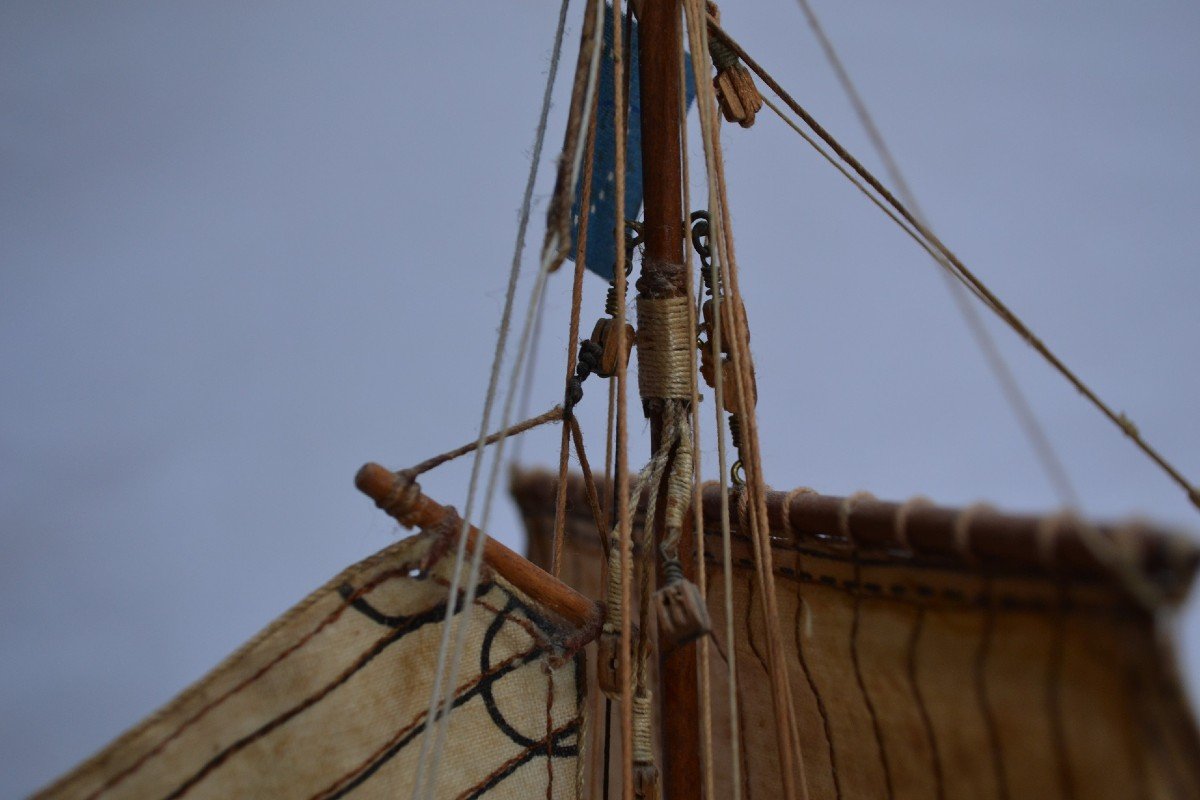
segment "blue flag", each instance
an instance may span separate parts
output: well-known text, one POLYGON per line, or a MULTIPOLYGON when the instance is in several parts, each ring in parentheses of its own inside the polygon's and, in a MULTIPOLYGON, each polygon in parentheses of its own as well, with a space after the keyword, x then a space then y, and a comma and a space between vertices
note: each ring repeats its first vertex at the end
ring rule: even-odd
MULTIPOLYGON (((615 202, 615 155, 616 145, 612 14, 606 14, 600 67, 592 191, 588 206, 590 213, 585 261, 585 268, 611 281, 616 260, 615 233, 617 224, 615 202)), ((640 134, 640 91, 637 23, 629 25, 629 58, 627 62, 629 94, 628 103, 626 151, 625 202, 624 210, 628 219, 639 217, 643 194, 640 134)), ((572 209, 571 248, 569 257, 574 261, 582 202, 582 180, 579 181, 572 209)), ((685 53, 687 107, 690 108, 695 98, 695 85, 689 56, 685 53)))

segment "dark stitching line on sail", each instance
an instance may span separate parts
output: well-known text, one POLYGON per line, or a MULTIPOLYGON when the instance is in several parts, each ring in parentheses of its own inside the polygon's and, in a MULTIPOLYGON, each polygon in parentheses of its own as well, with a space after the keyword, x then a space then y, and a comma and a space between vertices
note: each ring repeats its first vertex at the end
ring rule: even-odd
POLYGON ((1124 645, 1120 656, 1122 664, 1121 671, 1126 690, 1122 693, 1127 709, 1127 718, 1132 721, 1125 733, 1125 739, 1129 747, 1131 760, 1140 789, 1140 796, 1145 800, 1149 800, 1153 795, 1151 785, 1150 770, 1145 751, 1137 734, 1137 728, 1142 726, 1141 709, 1137 699, 1137 685, 1135 665, 1136 655, 1131 659, 1128 645, 1129 639, 1119 627, 1120 623, 1115 623, 1117 628, 1114 632, 1115 639, 1124 645))
POLYGON ((1163 773, 1164 780, 1172 786, 1172 796, 1185 798, 1186 794, 1182 791, 1167 754, 1168 749, 1151 708, 1152 703, 1146 698, 1149 693, 1147 683, 1140 667, 1140 659, 1135 658, 1130 670, 1131 696, 1141 701, 1134 704, 1136 711, 1136 720, 1140 727, 1142 735, 1154 745, 1150 750, 1165 757, 1157 760, 1163 773))
MULTIPOLYGON (((755 572, 750 572, 747 577, 747 597, 744 627, 749 648, 764 671, 769 672, 766 661, 755 641, 751 619, 753 615, 756 594, 754 584, 756 577, 755 572)), ((748 754, 745 744, 744 733, 746 729, 743 713, 744 705, 740 690, 743 677, 739 669, 738 701, 739 719, 739 751, 743 756, 741 773, 744 777, 745 796, 747 800, 753 800, 750 789, 748 754)), ((731 647, 737 643, 731 643, 731 647)))
POLYGON ((1067 599, 1065 586, 1060 584, 1059 594, 1060 598, 1059 606, 1054 616, 1054 630, 1048 667, 1046 699, 1048 707, 1054 753, 1060 786, 1065 797, 1071 800, 1076 796, 1067 747, 1061 695, 1061 685, 1065 648, 1067 599))
POLYGON ((917 615, 909 638, 906 660, 907 674, 930 749, 936 791, 938 800, 945 800, 944 777, 940 754, 931 717, 918 681, 916 656, 919 640, 923 629, 926 610, 922 605, 915 606, 917 615))
MULTIPOLYGON (((740 680, 737 687, 738 705, 738 729, 740 773, 742 778, 743 795, 747 800, 751 800, 751 790, 749 780, 749 771, 746 759, 748 751, 746 746, 745 733, 747 728, 744 714, 746 706, 744 695, 741 690, 740 680)), ((715 628, 710 635, 718 658, 728 667, 728 657, 720 641, 718 632, 715 628)))
POLYGON ((866 687, 861 668, 858 650, 858 637, 861 613, 861 595, 858 588, 861 584, 861 569, 856 548, 853 560, 854 581, 850 643, 850 649, 855 678, 870 719, 884 775, 887 798, 892 799, 894 794, 890 767, 883 739, 881 725, 875 706, 866 687))
POLYGON ((1176 770, 1177 786, 1179 781, 1186 785, 1182 791, 1177 791, 1178 797, 1193 798, 1200 796, 1200 760, 1188 757, 1200 748, 1200 740, 1197 729, 1185 702, 1180 702, 1186 695, 1173 659, 1169 655, 1164 658, 1162 651, 1163 641, 1155 636, 1153 630, 1148 645, 1154 655, 1148 662, 1154 674, 1148 687, 1165 725, 1169 732, 1165 749, 1168 759, 1176 770))
MULTIPOLYGON (((861 587, 875 599, 908 602, 905 598, 912 593, 925 600, 934 600, 964 608, 970 607, 983 608, 988 605, 987 599, 981 595, 969 597, 960 590, 917 584, 910 587, 898 584, 888 587, 868 582, 861 587)), ((775 568, 774 574, 798 583, 817 584, 849 593, 855 590, 856 583, 851 579, 845 579, 832 575, 811 573, 781 566, 775 568)), ((996 595, 991 599, 1006 610, 1013 611, 1025 610, 1043 612, 1052 610, 1052 603, 1043 600, 1012 595, 996 595)), ((1071 612, 1104 616, 1137 618, 1141 612, 1131 607, 1095 605, 1072 603, 1071 612)), ((733 561, 737 566, 747 570, 755 569, 754 563, 748 559, 738 558, 733 561)))
POLYGON ((546 734, 545 738, 546 748, 547 783, 546 800, 553 800, 553 781, 554 777, 553 762, 554 755, 553 740, 553 721, 554 687, 553 674, 548 668, 545 672, 547 679, 546 725, 546 734))
MULTIPOLYGON (((538 754, 545 742, 535 742, 534 745, 504 764, 495 772, 485 778, 484 782, 473 787, 459 795, 460 800, 474 800, 497 785, 538 754)), ((572 733, 577 732, 580 718, 576 718, 553 731, 552 738, 557 739, 564 738, 572 733)))
POLYGON ((420 614, 412 616, 408 627, 396 627, 393 632, 382 637, 331 683, 295 706, 232 743, 212 758, 187 780, 167 796, 165 800, 174 800, 187 792, 230 757, 313 706, 342 685, 388 647, 408 634, 432 622, 445 618, 445 604, 441 603, 420 614))
MULTIPOLYGON (((312 800, 335 800, 344 796, 370 778, 414 739, 424 731, 427 723, 416 721, 427 716, 427 710, 423 709, 412 722, 399 730, 388 743, 374 753, 360 765, 336 780, 331 786, 314 796, 312 800)), ((466 685, 471 687, 455 697, 451 709, 459 707, 480 693, 485 682, 493 683, 540 657, 540 649, 535 647, 527 651, 512 656, 497 666, 493 672, 482 675, 466 685)))
MULTIPOLYGON (((408 624, 412 615, 388 615, 381 612, 372 605, 362 596, 361 592, 355 592, 349 584, 343 584, 336 589, 340 595, 349 602, 352 607, 366 617, 379 625, 395 629, 403 627, 408 624)), ((480 583, 479 592, 480 598, 492 588, 493 583, 480 583)), ((462 597, 461 593, 456 603, 455 614, 462 611, 462 597)), ((477 604, 482 605, 477 598, 477 604)))
POLYGON ((747 578, 747 599, 744 623, 747 636, 747 642, 752 652, 764 671, 768 671, 767 663, 756 642, 753 633, 753 628, 751 620, 754 608, 754 588, 755 574, 750 574, 747 578))
MULTIPOLYGON (((139 770, 147 762, 188 729, 211 711, 252 684, 290 655, 305 645, 325 628, 337 621, 350 605, 348 601, 329 614, 311 631, 243 681, 206 705, 182 723, 170 734, 123 771, 113 776, 103 785, 86 799, 93 800, 114 787, 139 770)), ((361 597, 386 581, 408 575, 408 566, 381 572, 356 592, 354 598, 361 597)))
MULTIPOLYGON (((489 684, 483 689, 482 696, 489 715, 494 725, 516 744, 526 747, 537 745, 539 740, 532 739, 523 735, 512 726, 500 711, 489 684)), ((495 638, 506 620, 504 615, 522 605, 511 595, 509 600, 502 611, 493 619, 485 633, 480 652, 480 672, 485 673, 490 670, 490 651, 495 638)), ((564 756, 573 755, 576 749, 564 746, 559 752, 564 756)))
POLYGON ((806 601, 801 594, 797 607, 794 625, 794 637, 798 658, 808 685, 814 697, 822 723, 827 745, 831 773, 835 791, 835 800, 841 800, 842 792, 832 729, 830 718, 824 700, 819 691, 807 661, 801 630, 802 622, 802 615, 806 606, 806 601))
POLYGON ((737 688, 738 698, 738 715, 739 757, 741 764, 740 772, 743 788, 743 797, 747 800, 753 800, 752 787, 748 759, 749 751, 747 745, 746 734, 748 727, 745 715, 747 706, 740 682, 737 688))
MULTIPOLYGON (((997 723, 986 690, 986 661, 990 651, 992 637, 995 625, 995 603, 988 602, 985 608, 984 624, 973 667, 975 690, 989 740, 992 764, 1000 800, 1008 800, 1009 794, 1004 766, 1004 756, 997 723)), ((984 574, 984 594, 990 599, 992 582, 990 576, 984 574)))
MULTIPOLYGON (((910 568, 941 573, 962 574, 964 565, 950 556, 931 555, 909 556, 890 555, 873 547, 861 561, 864 566, 875 567, 910 568)), ((850 562, 848 555, 798 544, 793 540, 772 535, 770 543, 773 550, 793 552, 805 557, 821 561, 845 564, 850 562)), ((1032 565, 1024 567, 993 565, 993 574, 1002 577, 1027 577, 1032 569, 1036 575, 1045 577, 1045 573, 1032 565)), ((817 536, 827 537, 831 544, 825 546, 845 548, 844 541, 832 535, 807 533, 796 535, 812 539, 817 536)), ((752 542, 747 535, 734 532, 731 539, 742 549, 750 547, 752 542)), ((1081 583, 1104 584, 1102 579, 1079 576, 1076 581, 1081 583)), ((720 532, 706 532, 704 536, 719 540, 720 532)))

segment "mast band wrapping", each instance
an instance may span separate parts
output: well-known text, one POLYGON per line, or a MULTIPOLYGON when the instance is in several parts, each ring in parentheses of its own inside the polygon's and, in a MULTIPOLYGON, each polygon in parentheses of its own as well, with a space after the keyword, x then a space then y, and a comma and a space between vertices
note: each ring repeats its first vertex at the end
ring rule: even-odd
POLYGON ((637 297, 639 390, 643 398, 655 398, 689 400, 693 393, 690 376, 696 336, 690 323, 690 299, 685 295, 665 298, 637 297))

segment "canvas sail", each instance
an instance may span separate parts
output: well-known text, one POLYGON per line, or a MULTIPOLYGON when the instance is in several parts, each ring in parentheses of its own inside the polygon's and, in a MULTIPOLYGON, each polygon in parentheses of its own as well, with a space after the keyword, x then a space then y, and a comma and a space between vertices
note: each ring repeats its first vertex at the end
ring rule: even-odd
MULTIPOLYGON (((405 540, 352 567, 301 602, 189 690, 38 796, 44 798, 204 798, 263 797, 311 799, 409 797, 427 723, 432 678, 444 623, 453 556, 438 556, 437 536, 422 534, 405 540)), ((578 633, 486 566, 476 598, 469 610, 457 609, 456 620, 468 626, 465 656, 457 678, 450 732, 441 760, 435 796, 442 798, 575 798, 581 699, 581 660, 559 647, 578 633)))
MULTIPOLYGON (((810 798, 1188 798, 1200 796, 1200 745, 1168 641, 1161 639, 1153 617, 1180 602, 1197 566, 1197 551, 1181 539, 1144 527, 1089 529, 1086 535, 1070 518, 1012 518, 981 509, 962 511, 912 504, 906 506, 796 492, 768 496, 778 606, 810 798), (1119 553, 1123 564, 1100 563, 1082 539, 1098 531, 1119 553), (1152 608, 1138 592, 1152 592, 1152 608)), ((732 582, 735 641, 727 642, 718 494, 710 487, 704 504, 709 608, 714 628, 712 655, 715 778, 719 797, 730 796, 731 728, 726 710, 726 654, 734 650, 738 672, 742 797, 771 799, 779 794, 779 769, 761 603, 750 542, 734 514, 732 582)), ((579 486, 572 484, 564 578, 594 592, 599 582, 597 536, 579 486)), ((542 472, 517 475, 512 488, 525 517, 533 560, 549 556, 555 478, 542 472)))

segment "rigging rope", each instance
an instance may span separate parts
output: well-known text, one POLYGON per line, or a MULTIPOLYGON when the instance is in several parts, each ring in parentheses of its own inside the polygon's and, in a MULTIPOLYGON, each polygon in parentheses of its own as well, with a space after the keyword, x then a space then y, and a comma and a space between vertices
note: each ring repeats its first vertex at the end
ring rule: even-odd
MULTIPOLYGON (((944 270, 942 276, 958 309, 1033 450, 1061 504, 1067 507, 1079 507, 1078 495, 1053 445, 976 309, 967 296, 964 287, 944 270)), ((929 223, 883 135, 809 0, 798 0, 800 8, 884 167, 901 200, 924 225, 929 223)))
MULTIPOLYGON (((925 241, 926 248, 939 254, 938 262, 963 283, 1096 408, 1134 442, 1136 446, 1186 492, 1190 501, 1200 510, 1200 487, 1193 486, 1172 463, 1167 460, 1142 437, 1137 427, 1127 415, 1116 411, 1106 403, 1043 343, 1021 319, 1005 304, 931 231, 868 170, 827 131, 796 101, 709 15, 708 28, 738 54, 744 63, 847 165, 911 226, 910 235, 925 241)), ((810 144, 814 144, 810 138, 805 137, 810 144)))
MULTIPOLYGON (((719 121, 714 118, 716 106, 712 88, 706 81, 697 81, 707 170, 710 207, 714 211, 716 255, 713 262, 724 269, 712 285, 725 287, 734 311, 730 316, 733 322, 731 355, 740 413, 746 422, 746 459, 749 463, 750 482, 747 488, 754 501, 751 516, 751 533, 767 632, 767 650, 781 771, 783 796, 789 800, 796 797, 796 779, 799 775, 800 797, 807 798, 808 794, 796 728, 790 683, 783 661, 769 539, 766 529, 765 491, 758 448, 756 420, 748 389, 753 381, 745 319, 741 309, 737 270, 729 229, 729 213, 719 141, 719 121)), ((685 4, 695 69, 709 60, 708 30, 699 0, 688 0, 685 4)), ((721 318, 719 293, 714 289, 716 331, 720 330, 721 318)), ((717 350, 716 366, 720 367, 721 359, 717 350)), ((718 375, 717 387, 724 383, 718 375)))
MULTIPOLYGON (((628 352, 625 346, 626 328, 626 308, 622 301, 616 310, 617 368, 615 378, 617 445, 614 474, 617 515, 618 565, 621 587, 620 599, 623 607, 628 609, 631 602, 632 566, 632 539, 627 460, 628 448, 627 403, 626 393, 628 352)), ((622 3, 616 0, 612 4, 612 19, 615 145, 614 150, 614 216, 617 222, 614 230, 616 258, 614 266, 614 283, 618 297, 626 297, 626 280, 624 235, 627 124, 624 39, 622 3)), ((618 671, 621 688, 621 751, 622 797, 634 798, 633 747, 632 620, 627 613, 622 617, 619 635, 618 671)))
MULTIPOLYGON (((590 212, 586 207, 581 209, 577 237, 577 246, 573 279, 567 351, 567 363, 564 384, 569 386, 576 369, 576 355, 578 347, 584 273, 586 257, 590 212)), ((566 498, 570 437, 569 426, 564 426, 561 439, 558 478, 552 546, 552 573, 556 578, 560 575, 565 536, 566 508, 566 498)), ((592 109, 586 135, 584 170, 581 196, 586 199, 591 196, 594 168, 594 157, 596 134, 596 108, 599 96, 597 92, 592 109)), ((571 420, 575 419, 572 409, 571 420)))
MULTIPOLYGON (((727 702, 731 735, 729 739, 732 751, 730 783, 734 800, 741 799, 741 738, 738 702, 738 678, 733 600, 732 539, 729 502, 728 465, 725 430, 724 401, 723 359, 715 358, 715 420, 717 432, 718 465, 723 572, 724 606, 728 680, 727 702)), ((710 209, 718 200, 712 172, 712 136, 705 135, 715 100, 699 86, 704 81, 697 81, 697 104, 702 127, 702 138, 707 168, 706 172, 710 209)), ((707 42, 706 27, 701 21, 698 2, 688 0, 684 5, 693 62, 693 73, 699 75, 707 42)), ((723 353, 721 299, 715 290, 713 296, 715 322, 713 336, 714 353, 723 353)), ((714 247, 709 266, 712 286, 720 286, 720 269, 724 261, 722 249, 718 250, 714 234, 714 247)), ((703 539, 703 529, 699 528, 698 537, 703 539)))
MULTIPOLYGON (((563 0, 556 29, 549 72, 536 131, 529 176, 524 191, 505 302, 483 410, 479 436, 473 461, 462 525, 448 597, 457 598, 465 560, 467 536, 482 464, 482 452, 499 383, 500 373, 512 316, 513 303, 532 203, 532 195, 541 158, 552 95, 565 29, 569 0, 563 0)), ((427 717, 435 729, 432 736, 428 729, 423 737, 414 780, 414 800, 421 797, 432 798, 436 790, 438 765, 447 735, 455 679, 465 643, 467 624, 455 625, 455 603, 448 601, 427 717), (452 628, 457 628, 453 651, 447 670, 447 658, 452 628)), ((512 371, 509 389, 502 413, 502 429, 508 426, 522 365, 546 276, 558 255, 562 245, 555 238, 544 247, 538 273, 512 371)), ((479 539, 472 555, 462 607, 469 610, 474 601, 486 538, 491 502, 506 440, 500 438, 487 484, 481 517, 479 539)), ((599 48, 595 46, 585 103, 589 110, 599 64, 599 48)), ((570 178, 572 190, 577 179, 583 150, 581 141, 574 161, 570 178)), ((603 30, 600 24, 592 34, 598 38, 603 30)), ((602 8, 596 0, 589 5, 602 8)))
MULTIPOLYGON (((705 538, 701 484, 700 402, 698 365, 694 357, 689 362, 689 384, 691 388, 690 414, 691 434, 690 446, 693 453, 691 482, 691 499, 696 556, 695 571, 699 591, 703 604, 707 608, 707 588, 705 538)), ((713 734, 710 641, 710 636, 702 636, 698 641, 699 699, 701 719, 701 753, 704 778, 704 798, 715 798, 715 779, 713 759, 713 734)), ((680 98, 680 153, 683 200, 684 212, 691 210, 687 116, 687 100, 685 91, 680 98)), ((688 330, 697 330, 697 322, 703 300, 703 280, 698 287, 694 285, 693 268, 693 248, 684 245, 686 275, 685 294, 690 299, 696 291, 694 305, 689 306, 688 330)), ((679 47, 679 85, 687 85, 687 74, 685 48, 679 47)), ((737 758, 736 743, 733 757, 737 758)))

